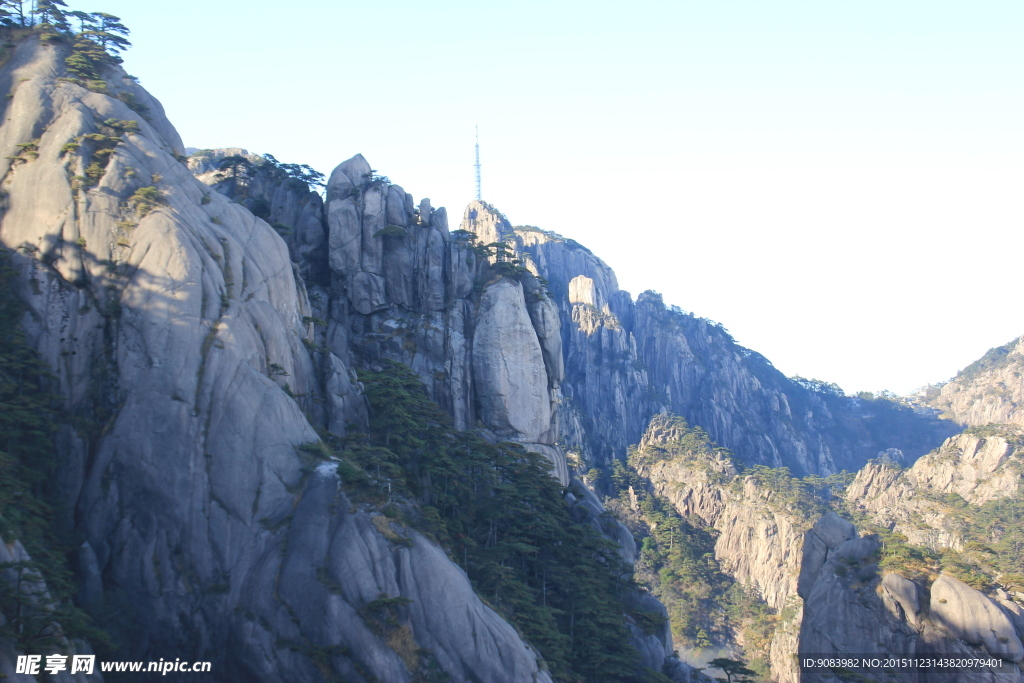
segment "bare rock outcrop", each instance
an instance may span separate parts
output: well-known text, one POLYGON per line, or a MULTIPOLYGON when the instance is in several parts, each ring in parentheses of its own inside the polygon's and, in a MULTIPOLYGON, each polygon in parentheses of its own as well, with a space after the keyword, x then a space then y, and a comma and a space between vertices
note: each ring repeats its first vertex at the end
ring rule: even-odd
POLYGON ((883 667, 834 671, 803 667, 800 680, 812 683, 838 683, 851 675, 868 676, 886 675, 888 680, 912 683, 925 680, 943 683, 1019 683, 1024 677, 1018 665, 1024 652, 1011 619, 997 601, 947 575, 941 575, 928 585, 891 572, 880 575, 877 564, 881 547, 874 535, 848 539, 827 552, 826 560, 819 565, 815 548, 806 547, 801 592, 804 597, 803 618, 797 648, 801 658, 835 657, 932 659, 947 658, 1001 660, 1000 666, 953 669, 883 667))
MULTIPOLYGON (((69 431, 57 440, 63 490, 71 504, 61 518, 67 532, 83 537, 82 603, 124 615, 110 625, 126 659, 157 659, 171 652, 213 661, 216 681, 322 681, 327 674, 351 681, 409 681, 429 656, 454 680, 549 681, 533 652, 510 627, 476 597, 466 576, 427 540, 354 509, 341 492, 333 463, 318 461, 296 448, 317 439, 314 423, 344 432, 346 422, 361 422, 359 390, 348 365, 351 315, 322 316, 332 306, 326 288, 315 284, 308 293, 291 258, 300 257, 267 222, 195 178, 182 160, 183 147, 156 101, 117 68, 105 67, 105 94, 61 79, 68 47, 28 37, 0 70, 9 92, 0 137, 4 200, 0 241, 16 253, 19 293, 29 308, 23 327, 54 373, 69 431), (407 598, 397 613, 397 627, 375 625, 374 604, 382 596, 407 598)), ((389 191, 374 185, 359 194, 358 273, 387 280, 386 247, 375 230, 386 226, 389 191)), ((433 211, 425 225, 444 240, 443 212, 433 211)), ((366 286, 363 297, 373 309, 388 290, 366 286)), ((439 344, 459 348, 455 333, 439 344)))
POLYGON ((1024 382, 1021 378, 1024 367, 1024 337, 1014 340, 1003 346, 991 349, 980 359, 963 370, 929 399, 928 403, 958 422, 970 426, 981 426, 989 424, 1005 424, 1024 425, 1024 382))
POLYGON ((526 308, 521 284, 502 279, 488 288, 482 296, 473 343, 474 373, 477 383, 481 406, 481 417, 486 425, 501 436, 511 436, 529 442, 539 442, 550 437, 551 409, 547 375, 540 345, 526 308))
POLYGON ((949 547, 961 550, 963 542, 957 526, 949 518, 949 495, 976 506, 1015 494, 1020 485, 1020 469, 1024 464, 1014 442, 1020 430, 1011 426, 970 429, 946 440, 939 449, 920 458, 908 470, 881 461, 870 463, 858 472, 845 494, 849 504, 869 515, 873 522, 903 534, 912 543, 934 548, 949 547))
POLYGON ((512 226, 506 217, 486 202, 474 201, 466 208, 461 229, 474 232, 483 244, 504 243, 529 270, 543 279, 561 318, 564 371, 559 407, 562 442, 581 455, 585 467, 606 465, 640 439, 652 416, 668 410, 707 430, 711 437, 746 461, 791 468, 794 472, 828 474, 844 469, 855 470, 880 451, 896 447, 914 458, 936 446, 956 428, 897 404, 871 405, 785 379, 763 356, 738 346, 721 326, 665 305, 658 294, 646 291, 634 302, 630 294, 619 289, 614 273, 604 262, 576 241, 532 226, 512 226))
POLYGON ((1024 648, 1011 620, 999 605, 977 590, 952 577, 940 576, 931 584, 930 599, 930 612, 932 620, 948 629, 954 636, 973 646, 981 646, 988 652, 1005 660, 1020 663, 1024 657, 1024 648))
MULTIPOLYGON (((793 615, 776 625, 768 651, 774 680, 837 682, 843 677, 801 667, 795 655, 936 657, 940 656, 997 657, 1008 663, 993 671, 896 671, 894 681, 936 680, 952 683, 1024 680, 1015 664, 1021 662, 1020 606, 1002 589, 987 595, 944 573, 933 581, 916 576, 913 580, 891 570, 879 571, 883 545, 876 535, 859 535, 854 524, 833 512, 813 517, 813 509, 795 497, 784 481, 774 485, 754 474, 743 474, 726 451, 695 447, 691 428, 670 414, 655 417, 631 461, 655 493, 688 519, 716 529, 714 552, 724 572, 758 594, 779 614, 793 615)), ((1005 438, 965 434, 949 440, 941 451, 922 457, 911 470, 893 469, 891 465, 868 464, 847 491, 849 503, 886 501, 886 510, 914 504, 914 489, 960 492, 976 504, 990 500, 989 482, 1001 482, 1000 472, 1007 467, 1016 472, 1005 438), (881 495, 870 494, 879 481, 888 486, 881 495)))

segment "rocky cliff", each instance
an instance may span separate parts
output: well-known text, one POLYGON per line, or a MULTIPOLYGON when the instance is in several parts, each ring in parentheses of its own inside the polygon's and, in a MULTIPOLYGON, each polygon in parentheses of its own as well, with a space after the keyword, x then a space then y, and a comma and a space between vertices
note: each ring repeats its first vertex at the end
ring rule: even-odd
MULTIPOLYGON (((769 609, 767 637, 758 642, 743 600, 706 582, 713 595, 704 610, 730 614, 718 641, 703 646, 726 647, 752 661, 762 658, 776 681, 837 681, 878 671, 818 671, 801 667, 795 654, 927 657, 995 657, 1003 661, 998 670, 951 671, 893 670, 891 681, 1021 681, 1024 587, 1020 575, 1019 497, 1021 465, 1016 429, 968 429, 905 470, 889 462, 869 462, 848 485, 842 498, 831 498, 827 489, 842 482, 796 481, 783 471, 744 467, 676 416, 655 416, 628 463, 639 479, 619 479, 640 485, 698 529, 709 529, 711 546, 719 571, 764 601, 769 609), (864 521, 865 534, 830 508, 864 521)), ((646 524, 631 524, 646 553, 670 519, 658 513, 631 485, 616 509, 628 519, 644 519, 646 524)), ((662 563, 658 592, 667 600, 673 618, 676 596, 664 583, 665 577, 686 572, 681 564, 662 563)), ((676 643, 681 650, 692 650, 694 641, 683 633, 676 643)))
MULTIPOLYGON (((281 231, 308 289, 314 341, 350 366, 389 359, 410 366, 421 376, 432 397, 452 415, 459 430, 481 425, 496 439, 514 440, 550 459, 562 484, 569 483, 564 454, 556 444, 562 372, 559 321, 552 302, 539 294, 541 286, 530 272, 507 273, 494 265, 480 244, 449 232, 446 210, 432 207, 428 198, 418 202, 399 186, 371 172, 370 165, 360 154, 337 166, 327 182, 322 225, 313 220, 321 214, 319 196, 301 183, 283 181, 261 160, 238 149, 204 151, 190 161, 192 171, 202 181, 240 204, 268 210, 267 219, 281 231), (241 155, 256 165, 244 184, 236 184, 216 172, 216 160, 241 155), (295 231, 290 225, 308 226, 295 231)), ((342 436, 346 429, 336 418, 327 428, 342 436)), ((352 408, 340 405, 333 415, 352 415, 352 408)))
POLYGON ((954 431, 954 426, 890 402, 867 402, 840 396, 815 384, 789 381, 761 355, 737 345, 722 326, 665 305, 659 295, 646 291, 634 302, 629 293, 619 289, 614 273, 603 261, 574 240, 530 226, 515 227, 491 205, 475 201, 466 208, 461 229, 476 234, 482 244, 502 242, 533 272, 543 278, 560 315, 565 373, 560 404, 562 439, 568 449, 580 453, 586 465, 606 466, 640 440, 651 416, 667 411, 684 417, 690 424, 702 426, 716 442, 729 449, 745 462, 788 467, 795 472, 824 474, 857 468, 889 447, 900 449, 911 459, 931 450, 954 431))
MULTIPOLYGON (((314 286, 312 303, 281 237, 265 222, 195 179, 183 161, 183 147, 157 101, 115 67, 102 65, 103 81, 81 84, 64 78, 68 46, 31 36, 18 45, 0 72, 7 98, 0 138, 4 200, 0 240, 15 251, 28 335, 54 373, 66 426, 58 438, 59 488, 70 503, 58 518, 82 539, 80 570, 85 603, 102 605, 124 657, 155 660, 172 652, 213 661, 218 680, 412 680, 423 667, 438 666, 454 680, 549 680, 533 650, 475 594, 465 575, 440 549, 415 532, 393 528, 348 502, 333 467, 296 448, 318 439, 315 424, 343 432, 347 423, 359 424, 364 408, 348 364, 349 347, 362 343, 368 355, 401 344, 400 321, 377 309, 383 296, 416 296, 419 316, 435 316, 442 334, 422 341, 451 347, 464 327, 444 325, 442 267, 427 268, 412 280, 390 279, 387 264, 414 252, 428 259, 447 249, 443 214, 423 205, 410 248, 383 249, 376 229, 413 220, 404 198, 389 211, 381 187, 351 192, 364 179, 341 175, 331 183, 333 264, 354 268, 336 281, 359 312, 331 314, 347 307, 314 286), (362 614, 380 597, 402 598, 395 609, 403 641, 390 643, 362 614), (365 240, 368 252, 359 269, 347 261, 365 240)), ((516 412, 505 421, 516 437, 544 445, 551 428, 542 421, 523 422, 516 412)), ((523 302, 521 315, 482 323, 518 329, 529 319, 523 302)), ((505 285, 491 296, 522 298, 521 287, 505 285)), ((530 400, 549 402, 545 375, 530 400)), ((482 413, 497 429, 505 426, 493 410, 482 413)), ((461 268, 473 255, 459 252, 461 268)))
POLYGON ((846 492, 848 504, 873 523, 904 535, 911 543, 933 549, 948 548, 963 550, 965 541, 962 521, 965 509, 999 501, 1019 493, 1024 462, 1019 451, 1020 428, 1008 427, 972 428, 947 440, 939 449, 922 457, 907 470, 886 462, 872 462, 860 470, 846 492))
MULTIPOLYGON (((785 471, 743 470, 730 453, 709 443, 700 430, 693 429, 677 416, 667 414, 654 417, 637 448, 630 454, 629 463, 644 488, 658 500, 665 502, 692 527, 710 532, 708 549, 716 562, 716 573, 742 586, 742 591, 725 590, 721 579, 704 579, 715 596, 703 609, 713 613, 731 614, 724 624, 704 625, 704 630, 718 636, 703 645, 681 633, 676 645, 680 650, 693 651, 690 658, 701 659, 701 648, 725 648, 743 654, 745 659, 759 659, 769 666, 774 680, 786 682, 800 680, 791 656, 795 651, 801 623, 799 588, 802 555, 805 544, 818 540, 811 528, 820 507, 809 502, 785 471)), ((666 524, 656 516, 642 515, 654 529, 634 526, 639 535, 657 534, 657 527, 666 524)), ((629 506, 640 512, 645 506, 634 502, 638 494, 629 489, 629 506)), ((680 571, 669 562, 667 571, 680 571)))
MULTIPOLYGON (((799 643, 800 655, 880 657, 998 659, 999 666, 944 670, 891 667, 864 670, 840 666, 825 670, 803 668, 802 681, 830 683, 848 680, 853 676, 886 674, 888 681, 939 681, 945 683, 966 683, 970 681, 1015 682, 1024 680, 1019 665, 1024 657, 1018 616, 1021 608, 1011 601, 991 597, 944 573, 930 581, 911 580, 896 572, 879 572, 878 561, 883 550, 877 536, 857 536, 854 526, 846 521, 843 535, 830 544, 805 546, 801 579, 804 608, 799 643)), ((837 531, 840 526, 834 519, 829 525, 837 531)))
MULTIPOLYGON (((412 369, 458 430, 476 430, 489 445, 513 442, 547 459, 575 518, 614 539, 627 562, 642 554, 629 530, 609 517, 599 494, 571 476, 597 466, 611 471, 635 442, 649 457, 636 469, 650 492, 712 541, 714 570, 755 597, 745 608, 776 617, 763 647, 779 680, 797 680, 791 652, 825 613, 813 611, 861 587, 833 586, 827 572, 850 552, 870 567, 873 550, 837 518, 818 521, 785 472, 750 471, 757 464, 822 475, 858 467, 882 451, 898 449, 912 459, 940 443, 952 426, 894 403, 845 398, 816 383, 787 380, 763 357, 736 344, 722 326, 675 309, 649 291, 634 301, 603 262, 574 240, 510 222, 485 202, 471 202, 458 229, 450 232, 446 213, 378 175, 359 154, 333 169, 323 198, 275 161, 237 149, 204 151, 188 157, 159 103, 115 65, 97 64, 102 79, 86 81, 68 76, 68 43, 29 35, 0 68, 4 100, 0 242, 14 253, 18 297, 27 307, 22 326, 52 372, 63 425, 57 437, 56 531, 77 541, 78 600, 107 625, 122 658, 159 659, 170 651, 213 661, 216 680, 430 680, 551 681, 539 653, 486 602, 433 534, 414 531, 415 502, 405 502, 408 524, 388 505, 368 505, 352 493, 354 475, 336 451, 309 445, 324 440, 347 448, 363 437, 375 418, 357 370, 379 372, 394 361, 412 369), (668 448, 682 433, 661 415, 672 411, 733 452, 698 459, 668 448), (232 158, 246 162, 226 174, 220 166, 232 158)), ((644 666, 682 681, 701 677, 672 658, 673 639, 660 618, 666 611, 651 596, 617 588, 628 616, 621 618, 644 666)), ((974 475, 962 466, 928 475, 938 491, 983 497, 992 486, 1006 490, 997 447, 978 447, 974 475)), ((857 485, 880 501, 913 497, 866 481, 890 477, 880 470, 857 485)), ((977 628, 943 616, 946 632, 970 644, 977 628)), ((521 543, 520 556, 545 554, 521 543)))
POLYGON ((1018 338, 1002 346, 993 348, 981 358, 962 370, 949 382, 940 388, 937 394, 929 397, 930 404, 961 424, 975 426, 991 424, 1024 424, 1024 384, 1021 380, 1021 375, 1024 370, 1024 338, 1018 338))

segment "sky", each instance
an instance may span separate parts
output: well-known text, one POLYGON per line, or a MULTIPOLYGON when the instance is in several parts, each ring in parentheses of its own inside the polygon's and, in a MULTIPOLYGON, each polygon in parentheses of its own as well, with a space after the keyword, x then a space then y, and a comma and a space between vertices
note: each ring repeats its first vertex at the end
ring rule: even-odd
POLYGON ((406 191, 448 209, 453 229, 473 193, 474 124, 480 128, 483 197, 517 223, 554 230, 587 246, 616 270, 620 286, 635 295, 653 288, 669 303, 722 323, 741 344, 762 353, 783 372, 839 383, 847 392, 887 389, 901 393, 949 378, 991 348, 1024 334, 1018 269, 1024 238, 1024 7, 1020 0, 640 0, 626 1, 310 2, 290 8, 277 2, 99 0, 95 7, 68 0, 70 8, 118 14, 132 32, 124 67, 161 101, 186 145, 201 148, 238 146, 327 172, 357 152, 406 191))

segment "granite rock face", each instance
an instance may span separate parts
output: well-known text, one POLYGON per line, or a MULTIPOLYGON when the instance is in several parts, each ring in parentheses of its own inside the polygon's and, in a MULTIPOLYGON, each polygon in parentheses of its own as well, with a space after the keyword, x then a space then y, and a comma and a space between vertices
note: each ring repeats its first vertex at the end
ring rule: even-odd
MULTIPOLYGON (((689 428, 672 415, 655 416, 637 449, 636 470, 653 492, 693 524, 715 530, 714 554, 723 572, 760 597, 777 613, 793 615, 776 623, 767 654, 774 681, 841 681, 819 671, 801 670, 793 656, 796 652, 838 656, 854 653, 866 655, 996 657, 1019 664, 1024 610, 1005 590, 985 594, 944 573, 931 582, 878 569, 883 547, 876 535, 860 536, 854 524, 831 511, 816 518, 774 487, 740 471, 727 452, 690 450, 684 437, 689 428)), ((862 505, 877 514, 898 510, 908 526, 918 510, 915 495, 925 499, 931 485, 937 491, 959 491, 973 505, 989 500, 1004 468, 1017 472, 1012 449, 1006 454, 1006 437, 963 434, 948 441, 941 450, 920 458, 912 469, 900 470, 878 463, 867 464, 847 490, 847 505, 862 505)), ((968 671, 920 674, 900 671, 894 681, 936 680, 951 683, 1024 680, 1018 667, 1010 666, 999 672, 968 671)), ((895 529, 913 538, 914 528, 898 524, 895 529)))
MULTIPOLYGON (((0 83, 10 92, 0 133, 3 201, 0 242, 17 253, 19 295, 29 307, 23 327, 52 369, 65 413, 96 429, 66 427, 56 440, 61 466, 56 484, 71 505, 57 513, 62 530, 81 538, 79 602, 93 610, 125 609, 122 631, 134 659, 160 658, 170 649, 214 660, 217 681, 319 681, 328 673, 347 681, 412 681, 427 657, 455 681, 550 681, 535 652, 474 594, 466 576, 428 539, 350 504, 333 467, 298 449, 325 429, 339 436, 366 425, 366 407, 354 369, 398 361, 414 369, 460 429, 479 427, 489 439, 515 441, 549 459, 575 513, 618 542, 624 559, 636 560, 636 542, 587 487, 571 477, 566 449, 579 471, 622 457, 630 444, 670 438, 651 417, 672 411, 703 427, 741 460, 821 474, 856 468, 880 451, 897 448, 914 458, 942 440, 951 427, 914 411, 850 399, 785 379, 761 356, 735 344, 723 327, 664 305, 654 292, 633 301, 606 264, 573 240, 511 223, 483 201, 469 204, 459 230, 450 232, 446 212, 376 175, 360 154, 333 169, 323 199, 303 182, 282 178, 243 149, 205 151, 183 162, 183 147, 158 102, 116 67, 104 72, 108 95, 62 80, 66 48, 28 38, 0 69, 0 83), (218 175, 220 162, 233 155, 247 159, 254 170, 243 179, 218 175), (404 599, 386 624, 374 616, 381 597, 404 599), (106 153, 87 136, 97 133, 118 142, 106 153), (109 120, 136 121, 137 132, 112 130, 109 120), (18 144, 31 141, 39 154, 26 154, 18 144), (144 116, 124 102, 144 104, 144 116)), ((655 490, 683 513, 719 530, 715 553, 728 571, 778 609, 815 596, 810 624, 858 589, 833 580, 832 568, 860 563, 866 578, 874 547, 838 519, 801 520, 750 478, 727 490, 718 479, 739 476, 729 458, 708 463, 660 462, 645 471, 655 490)), ((992 611, 971 594, 954 592, 964 604, 985 607, 985 619, 936 622, 925 591, 891 578, 871 610, 891 615, 894 647, 910 643, 925 626, 968 653, 991 625, 1016 657, 1000 614, 1013 626, 1023 620, 1009 596, 992 611)), ((975 470, 931 471, 930 486, 980 498, 1010 485, 999 479, 999 444, 971 450, 975 470)), ((702 678, 671 658, 671 635, 634 630, 634 641, 652 669, 668 662, 676 681, 702 678)), ((772 660, 782 681, 795 680, 791 661, 801 623, 799 614, 773 641, 772 660)), ((852 625, 866 625, 871 613, 836 607, 849 610, 852 625)))
POLYGON ((665 305, 659 295, 646 291, 634 302, 628 292, 620 291, 614 274, 606 264, 576 241, 529 226, 514 227, 491 205, 475 200, 466 208, 461 229, 475 233, 482 243, 504 242, 532 272, 542 277, 560 316, 565 373, 559 410, 563 443, 582 454, 586 466, 604 466, 640 440, 652 416, 667 411, 705 429, 717 443, 730 449, 745 462, 788 467, 796 473, 830 474, 843 469, 854 471, 881 451, 896 447, 913 459, 930 450, 955 431, 955 426, 912 410, 841 397, 813 385, 789 381, 761 355, 737 345, 721 326, 665 305))
POLYGON ((449 232, 446 212, 424 200, 418 203, 400 187, 375 178, 361 154, 340 164, 332 173, 326 189, 326 214, 329 278, 311 287, 313 307, 327 324, 316 340, 356 364, 379 363, 387 359, 407 364, 420 375, 432 398, 449 412, 460 430, 481 424, 494 439, 515 441, 551 460, 558 481, 567 485, 569 477, 564 453, 559 445, 558 407, 563 370, 559 317, 553 303, 544 298, 538 281, 530 272, 506 273, 481 251, 479 242, 449 232))
POLYGON ((918 459, 910 469, 904 469, 881 462, 870 463, 860 470, 846 492, 846 498, 850 505, 868 514, 873 522, 903 534, 911 543, 934 548, 950 547, 962 551, 963 540, 956 524, 949 517, 949 508, 942 500, 952 493, 973 506, 1004 498, 1016 492, 1021 485, 1019 471, 1023 459, 1012 443, 1019 435, 1019 429, 1011 426, 967 431, 949 439, 937 450, 918 459))
POLYGON ((985 356, 966 368, 928 399, 927 403, 963 425, 980 426, 991 424, 1003 424, 1024 425, 1024 382, 1020 381, 1024 369, 1024 336, 989 351, 985 356))
POLYGON ((939 576, 931 586, 930 612, 932 620, 944 626, 956 637, 970 645, 983 647, 986 651, 1005 660, 1020 663, 1024 657, 1024 647, 1011 620, 997 604, 982 593, 956 579, 946 576, 939 576))
MULTIPOLYGON (((829 551, 818 569, 813 572, 817 550, 807 546, 805 556, 806 582, 802 581, 803 616, 798 647, 799 653, 839 657, 854 654, 871 657, 942 657, 1000 659, 1005 663, 998 669, 929 670, 895 669, 886 672, 887 680, 912 683, 925 680, 946 683, 990 682, 1019 683, 1024 677, 1018 665, 1024 652, 1019 636, 1005 610, 995 600, 948 575, 939 575, 929 587, 892 572, 880 576, 877 565, 881 543, 874 536, 865 536, 845 541, 829 551)), ((846 679, 826 670, 804 669, 799 680, 814 683, 836 683, 846 679)), ((861 672, 878 676, 879 670, 861 672)))
MULTIPOLYGON (((799 675, 790 655, 796 651, 796 639, 800 626, 801 587, 806 583, 801 561, 807 547, 821 545, 821 563, 827 550, 849 537, 854 526, 833 514, 814 524, 774 491, 753 477, 741 474, 731 456, 720 450, 710 453, 690 450, 683 439, 689 428, 674 416, 667 414, 654 417, 638 447, 637 473, 648 482, 650 492, 667 502, 682 516, 697 527, 713 529, 715 534, 714 555, 722 570, 750 592, 758 596, 776 613, 786 610, 793 616, 776 624, 767 653, 775 679, 784 683, 797 682, 799 675)), ((742 634, 736 633, 733 640, 739 640, 742 634)))
POLYGON ((521 284, 507 280, 502 280, 487 289, 482 296, 473 342, 474 375, 478 389, 481 417, 485 424, 498 435, 516 437, 529 442, 539 442, 546 438, 551 440, 551 411, 548 378, 540 344, 527 310, 521 284))
MULTIPOLYGON (((27 38, 0 71, 0 81, 10 91, 0 137, 1 161, 4 197, 0 242, 16 252, 19 293, 29 308, 23 327, 54 373, 64 412, 98 429, 68 429, 57 439, 61 489, 72 504, 59 517, 66 530, 82 538, 81 603, 125 612, 114 635, 127 645, 126 658, 155 660, 172 652, 212 661, 216 681, 321 681, 327 673, 348 681, 411 681, 418 665, 415 652, 424 647, 453 680, 549 681, 534 653, 510 627, 476 597, 465 575, 426 539, 350 508, 330 463, 319 463, 296 448, 317 439, 314 424, 344 433, 345 424, 363 422, 362 401, 349 365, 348 330, 358 313, 330 315, 329 291, 315 278, 332 279, 316 226, 319 200, 301 192, 270 193, 271 216, 288 217, 306 238, 289 245, 266 221, 194 177, 182 159, 182 144, 156 101, 115 67, 104 71, 109 96, 61 80, 66 48, 27 38), (375 627, 371 609, 380 595, 408 598, 393 632, 375 627), (117 139, 110 154, 96 155, 93 132, 117 139), (113 96, 124 91, 148 107, 144 117, 113 96), (109 119, 137 121, 138 131, 114 135, 109 119), (305 344, 324 343, 330 330, 337 353, 311 353, 305 344), (78 179, 93 162, 103 171, 93 184, 78 179), (38 138, 38 155, 21 155, 18 143, 38 138), (300 273, 311 278, 308 293, 300 273), (314 316, 333 325, 312 324, 314 316)), ((359 196, 358 271, 365 278, 387 278, 386 247, 373 232, 388 216, 385 193, 374 187, 359 196)), ((386 287, 358 295, 371 303, 387 296, 386 287)), ((422 254, 436 254, 436 242, 424 239, 422 254)), ((441 317, 460 319, 457 306, 441 317)))
MULTIPOLYGON (((774 504, 772 492, 759 486, 753 478, 739 476, 730 458, 722 456, 714 460, 695 458, 672 450, 673 457, 638 467, 638 473, 649 480, 654 493, 671 504, 680 514, 717 530, 715 553, 724 570, 745 586, 755 589, 773 609, 781 610, 788 598, 797 592, 797 556, 803 543, 804 531, 797 516, 774 504), (722 483, 737 478, 738 486, 727 486, 722 483)), ((655 416, 639 447, 640 452, 671 446, 679 437, 668 416, 655 416)))

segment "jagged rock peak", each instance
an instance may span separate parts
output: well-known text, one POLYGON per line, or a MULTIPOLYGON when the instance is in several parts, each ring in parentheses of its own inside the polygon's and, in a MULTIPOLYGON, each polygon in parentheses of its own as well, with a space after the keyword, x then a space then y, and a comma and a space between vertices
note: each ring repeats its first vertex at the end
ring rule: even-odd
POLYGON ((330 175, 327 186, 327 201, 346 196, 353 187, 360 187, 368 182, 372 169, 370 165, 360 153, 337 165, 330 175))
MULTIPOLYGON (((405 529, 403 542, 388 521, 352 505, 332 462, 314 460, 300 446, 319 440, 311 421, 336 425, 360 421, 361 394, 350 373, 346 297, 344 277, 307 291, 281 237, 265 220, 193 176, 183 158, 181 143, 158 103, 117 67, 104 67, 104 82, 87 88, 64 79, 67 46, 44 45, 30 36, 0 68, 0 81, 10 93, 0 131, 0 170, 5 201, 0 220, 0 243, 13 250, 28 337, 55 374, 54 390, 71 416, 56 442, 56 485, 67 503, 61 532, 82 539, 83 604, 131 605, 131 614, 113 622, 126 659, 157 659, 169 642, 193 660, 214 657, 218 681, 412 681, 422 653, 429 651, 451 680, 550 681, 535 652, 475 594, 467 576, 432 542, 405 529), (371 626, 360 611, 383 595, 403 601, 404 659, 371 626), (328 322, 332 294, 337 295, 331 338, 312 319, 328 322)), ((413 213, 406 197, 370 177, 360 193, 354 241, 367 237, 368 255, 357 250, 353 270, 376 278, 388 273, 382 241, 405 239, 376 234, 386 224, 386 197, 396 196, 396 209, 413 213)), ((445 302, 443 222, 434 211, 431 225, 417 234, 425 264, 417 304, 438 322, 445 302)), ((305 191, 293 213, 321 229, 314 200, 305 191)), ((357 182, 369 168, 360 157, 345 166, 357 182)), ((357 208, 351 196, 330 204, 357 208)))
POLYGON ((496 242, 503 242, 514 235, 513 227, 505 215, 500 212, 493 206, 481 200, 474 200, 467 205, 464 213, 460 229, 476 234, 479 241, 484 245, 496 242))
POLYGON ((932 547, 962 549, 963 540, 959 525, 949 514, 949 507, 942 501, 952 496, 973 505, 981 505, 1015 495, 1021 485, 1020 471, 1024 469, 1024 456, 1018 446, 1024 430, 1012 425, 973 427, 946 440, 939 449, 920 458, 909 470, 882 462, 871 462, 859 471, 845 493, 848 503, 868 515, 872 522, 899 532, 915 544, 932 547))

